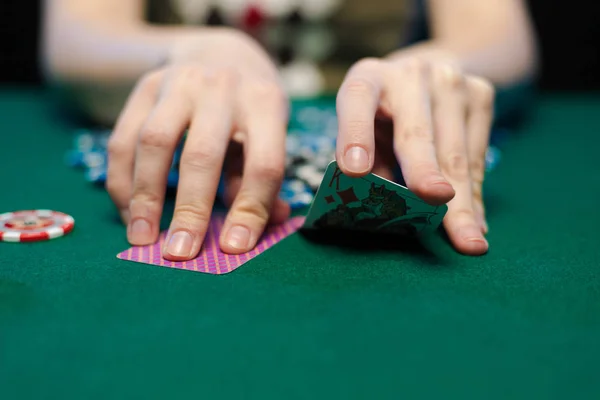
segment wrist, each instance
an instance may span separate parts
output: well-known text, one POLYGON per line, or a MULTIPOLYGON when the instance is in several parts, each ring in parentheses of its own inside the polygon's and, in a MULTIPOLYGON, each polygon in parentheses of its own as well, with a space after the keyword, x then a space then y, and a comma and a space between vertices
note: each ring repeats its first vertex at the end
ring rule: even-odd
POLYGON ((227 68, 240 71, 251 71, 268 79, 277 78, 279 74, 275 65, 263 47, 251 37, 241 31, 231 28, 211 27, 198 29, 176 38, 167 49, 162 60, 162 66, 177 64, 197 63, 209 66, 227 68))

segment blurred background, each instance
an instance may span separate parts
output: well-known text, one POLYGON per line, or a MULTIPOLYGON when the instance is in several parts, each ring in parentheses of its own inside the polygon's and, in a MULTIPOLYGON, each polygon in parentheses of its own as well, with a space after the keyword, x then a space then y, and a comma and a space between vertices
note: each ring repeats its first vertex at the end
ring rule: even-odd
MULTIPOLYGON (((539 86, 545 90, 600 90, 600 63, 598 53, 600 46, 600 2, 595 0, 572 0, 568 2, 553 0, 529 0, 529 6, 539 36, 543 68, 539 86)), ((1 0, 0 5, 0 84, 25 84, 36 85, 42 82, 38 61, 38 42, 40 11, 39 0, 1 0)), ((287 54, 280 54, 284 59, 287 54)), ((366 1, 362 4, 371 4, 366 1)))

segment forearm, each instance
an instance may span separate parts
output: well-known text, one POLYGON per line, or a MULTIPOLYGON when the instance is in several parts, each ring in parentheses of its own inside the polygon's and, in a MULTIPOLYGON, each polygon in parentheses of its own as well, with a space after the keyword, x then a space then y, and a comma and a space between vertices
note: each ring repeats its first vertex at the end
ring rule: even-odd
POLYGON ((157 37, 153 34, 147 34, 141 29, 106 31, 102 29, 80 29, 69 26, 58 30, 49 35, 43 48, 44 73, 47 81, 66 99, 69 106, 79 110, 97 122, 110 126, 115 122, 123 107, 128 96, 138 79, 145 73, 159 66, 166 56, 171 40, 176 40, 177 33, 157 37))
POLYGON ((535 35, 524 0, 427 0, 432 39, 391 54, 392 58, 414 55, 429 59, 444 60, 458 64, 464 72, 487 78, 497 86, 508 86, 533 76, 537 69, 537 51, 535 35))
POLYGON ((141 20, 135 20, 131 12, 127 18, 109 18, 97 9, 88 12, 79 9, 72 3, 49 2, 45 13, 41 51, 42 68, 48 82, 69 98, 71 105, 77 107, 97 121, 109 125, 113 123, 119 114, 129 93, 138 79, 145 73, 157 67, 164 62, 175 44, 189 37, 201 36, 206 29, 196 28, 151 26, 141 20))
POLYGON ((144 24, 114 25, 88 24, 83 20, 64 21, 60 20, 55 22, 60 25, 47 30, 44 41, 42 58, 45 75, 49 80, 64 83, 111 84, 125 84, 133 82, 146 72, 158 66, 165 61, 171 48, 175 43, 193 35, 198 35, 203 29, 179 27, 155 27, 144 24))
POLYGON ((534 76, 537 70, 537 56, 534 44, 524 44, 517 47, 513 41, 504 39, 493 41, 476 43, 472 44, 448 41, 437 39, 431 39, 394 52, 388 56, 392 59, 398 59, 410 56, 414 56, 429 60, 443 61, 457 65, 467 73, 487 78, 496 86, 509 86, 534 76))

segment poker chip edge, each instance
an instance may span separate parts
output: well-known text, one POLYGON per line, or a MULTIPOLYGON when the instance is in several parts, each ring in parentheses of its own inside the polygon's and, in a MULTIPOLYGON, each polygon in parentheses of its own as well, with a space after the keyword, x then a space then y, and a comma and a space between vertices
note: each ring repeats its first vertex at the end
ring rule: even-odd
POLYGON ((74 228, 75 221, 72 216, 62 212, 45 209, 32 209, 30 210, 21 210, 10 212, 0 214, 0 242, 11 242, 15 243, 45 241, 61 237, 71 232, 74 228), (22 230, 7 228, 4 225, 4 221, 24 213, 35 213, 36 216, 43 217, 49 217, 53 218, 55 222, 51 226, 37 230, 36 232, 26 232, 22 230))

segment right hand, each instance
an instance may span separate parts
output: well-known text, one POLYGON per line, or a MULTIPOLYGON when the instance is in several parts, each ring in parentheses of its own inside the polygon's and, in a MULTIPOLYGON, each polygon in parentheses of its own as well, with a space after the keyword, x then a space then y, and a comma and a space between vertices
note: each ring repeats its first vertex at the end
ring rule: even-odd
POLYGON ((223 227, 220 242, 221 249, 228 253, 244 253, 254 248, 268 221, 280 222, 289 216, 289 207, 278 195, 284 173, 285 157, 285 141, 288 106, 276 69, 264 51, 246 35, 230 30, 214 29, 175 47, 166 66, 144 76, 136 86, 118 120, 109 144, 107 189, 128 228, 127 235, 131 245, 147 245, 157 241, 168 173, 175 150, 185 130, 189 129, 180 162, 180 176, 174 214, 162 254, 168 260, 187 260, 196 256, 206 235, 221 173, 225 166, 226 180, 225 200, 231 207, 223 227))

